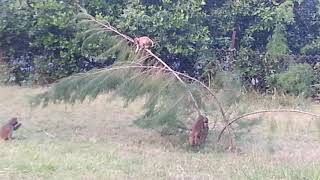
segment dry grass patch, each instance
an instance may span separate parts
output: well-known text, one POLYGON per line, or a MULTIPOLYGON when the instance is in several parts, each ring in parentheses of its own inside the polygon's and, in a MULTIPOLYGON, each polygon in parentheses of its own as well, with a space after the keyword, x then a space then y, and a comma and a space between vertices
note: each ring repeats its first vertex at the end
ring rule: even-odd
MULTIPOLYGON (((318 121, 309 117, 292 114, 269 114, 253 117, 249 120, 241 120, 236 126, 237 143, 242 153, 237 154, 219 153, 214 145, 217 131, 211 131, 208 144, 200 153, 195 153, 174 145, 166 138, 161 136, 158 132, 138 128, 133 123, 136 117, 141 114, 142 101, 132 104, 127 108, 123 108, 123 102, 119 99, 108 101, 108 95, 99 96, 97 100, 72 106, 66 105, 51 105, 44 109, 40 108, 30 109, 27 101, 29 97, 43 90, 17 87, 0 87, 0 120, 4 121, 13 116, 18 116, 24 125, 16 132, 14 141, 0 143, 0 179, 303 179, 320 179, 320 166, 319 159, 320 155, 319 128, 318 121)), ((244 99, 248 108, 268 106, 268 102, 274 106, 280 104, 265 97, 261 101, 244 99)), ((320 106, 303 104, 303 107, 309 107, 314 112, 320 112, 320 106)), ((239 108, 244 108, 245 102, 239 108)))

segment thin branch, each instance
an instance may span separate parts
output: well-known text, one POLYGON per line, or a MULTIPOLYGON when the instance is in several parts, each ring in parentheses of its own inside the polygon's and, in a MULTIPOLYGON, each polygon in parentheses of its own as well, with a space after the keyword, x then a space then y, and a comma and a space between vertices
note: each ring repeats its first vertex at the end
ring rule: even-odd
POLYGON ((98 24, 104 28, 107 28, 102 30, 106 30, 111 31, 121 36, 127 40, 133 43, 134 42, 133 39, 128 36, 124 34, 123 34, 117 30, 117 29, 112 26, 111 25, 109 22, 105 21, 103 21, 109 25, 107 25, 101 22, 94 17, 92 15, 88 14, 86 10, 80 6, 79 6, 82 12, 86 14, 92 21, 98 24))
MULTIPOLYGON (((171 68, 161 59, 149 50, 147 49, 145 49, 145 51, 157 60, 163 65, 186 87, 191 98, 194 103, 196 109, 198 113, 199 115, 200 113, 199 106, 196 100, 191 92, 187 86, 187 85, 172 68, 171 68)), ((109 22, 107 22, 108 25, 105 24, 94 18, 94 17, 87 13, 85 9, 81 7, 80 7, 83 13, 84 13, 93 21, 103 27, 119 35, 129 41, 133 43, 134 41, 133 39, 126 35, 121 33, 117 29, 112 26, 111 26, 109 22)))
POLYGON ((43 129, 44 135, 45 133, 48 137, 55 138, 57 137, 53 135, 44 130, 43 129))
POLYGON ((218 106, 224 120, 226 120, 227 119, 225 115, 225 112, 220 102, 214 92, 207 86, 202 82, 199 80, 186 74, 178 72, 175 72, 178 74, 186 78, 194 81, 198 83, 206 89, 215 100, 218 106))
MULTIPOLYGON (((171 69, 172 72, 173 71, 178 75, 184 76, 183 77, 196 82, 198 83, 206 89, 215 100, 218 106, 224 120, 226 120, 225 112, 220 102, 214 92, 207 86, 204 83, 197 79, 186 74, 176 71, 175 71, 171 69)), ((166 71, 170 71, 170 70, 162 67, 152 66, 148 66, 141 65, 137 66, 127 66, 123 68, 151 68, 158 69, 166 71)), ((180 76, 179 79, 181 79, 180 76)), ((111 69, 110 67, 109 69, 111 69)))
POLYGON ((219 142, 225 129, 233 123, 237 121, 242 118, 257 114, 267 113, 280 112, 286 112, 297 113, 304 114, 320 118, 320 115, 319 115, 312 113, 304 111, 297 110, 291 109, 280 109, 278 110, 263 110, 249 113, 245 114, 244 114, 233 119, 222 129, 218 137, 218 142, 219 142))
POLYGON ((171 72, 187 89, 194 103, 196 110, 197 108, 198 114, 200 114, 199 107, 199 106, 192 93, 187 86, 187 85, 180 77, 176 71, 175 71, 169 66, 161 59, 152 52, 150 50, 146 49, 144 50, 147 52, 153 57, 161 63, 166 69, 167 70, 171 72))

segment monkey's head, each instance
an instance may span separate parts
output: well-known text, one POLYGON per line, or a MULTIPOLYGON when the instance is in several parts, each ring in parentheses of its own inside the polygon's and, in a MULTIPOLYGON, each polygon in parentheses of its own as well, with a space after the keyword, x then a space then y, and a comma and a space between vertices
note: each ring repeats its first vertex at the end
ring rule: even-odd
POLYGON ((18 124, 17 118, 15 117, 14 117, 10 119, 8 124, 13 125, 11 126, 16 126, 14 125, 18 124))
POLYGON ((15 117, 11 119, 8 123, 9 125, 13 127, 13 130, 17 130, 22 124, 18 122, 17 118, 15 117))
POLYGON ((200 115, 199 114, 198 120, 203 120, 204 123, 208 123, 208 118, 206 116, 200 115))

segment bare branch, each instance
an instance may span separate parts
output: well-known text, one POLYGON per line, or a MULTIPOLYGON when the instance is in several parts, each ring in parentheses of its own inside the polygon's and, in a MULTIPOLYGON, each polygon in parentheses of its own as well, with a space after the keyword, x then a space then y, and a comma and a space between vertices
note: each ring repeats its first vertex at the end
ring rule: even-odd
POLYGON ((249 113, 245 114, 244 114, 233 119, 222 129, 218 137, 218 142, 219 142, 221 138, 223 133, 228 126, 242 118, 257 114, 267 113, 282 112, 286 112, 297 113, 304 114, 320 118, 320 115, 319 115, 312 113, 304 111, 297 110, 291 109, 279 109, 277 110, 263 110, 249 113))

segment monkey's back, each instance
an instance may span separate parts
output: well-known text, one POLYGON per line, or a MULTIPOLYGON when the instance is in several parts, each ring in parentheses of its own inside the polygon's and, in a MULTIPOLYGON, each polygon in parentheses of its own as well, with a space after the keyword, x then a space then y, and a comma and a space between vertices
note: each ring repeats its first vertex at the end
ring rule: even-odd
POLYGON ((5 125, 1 127, 0 132, 0 138, 4 140, 6 140, 11 136, 13 129, 13 127, 9 125, 5 125))

